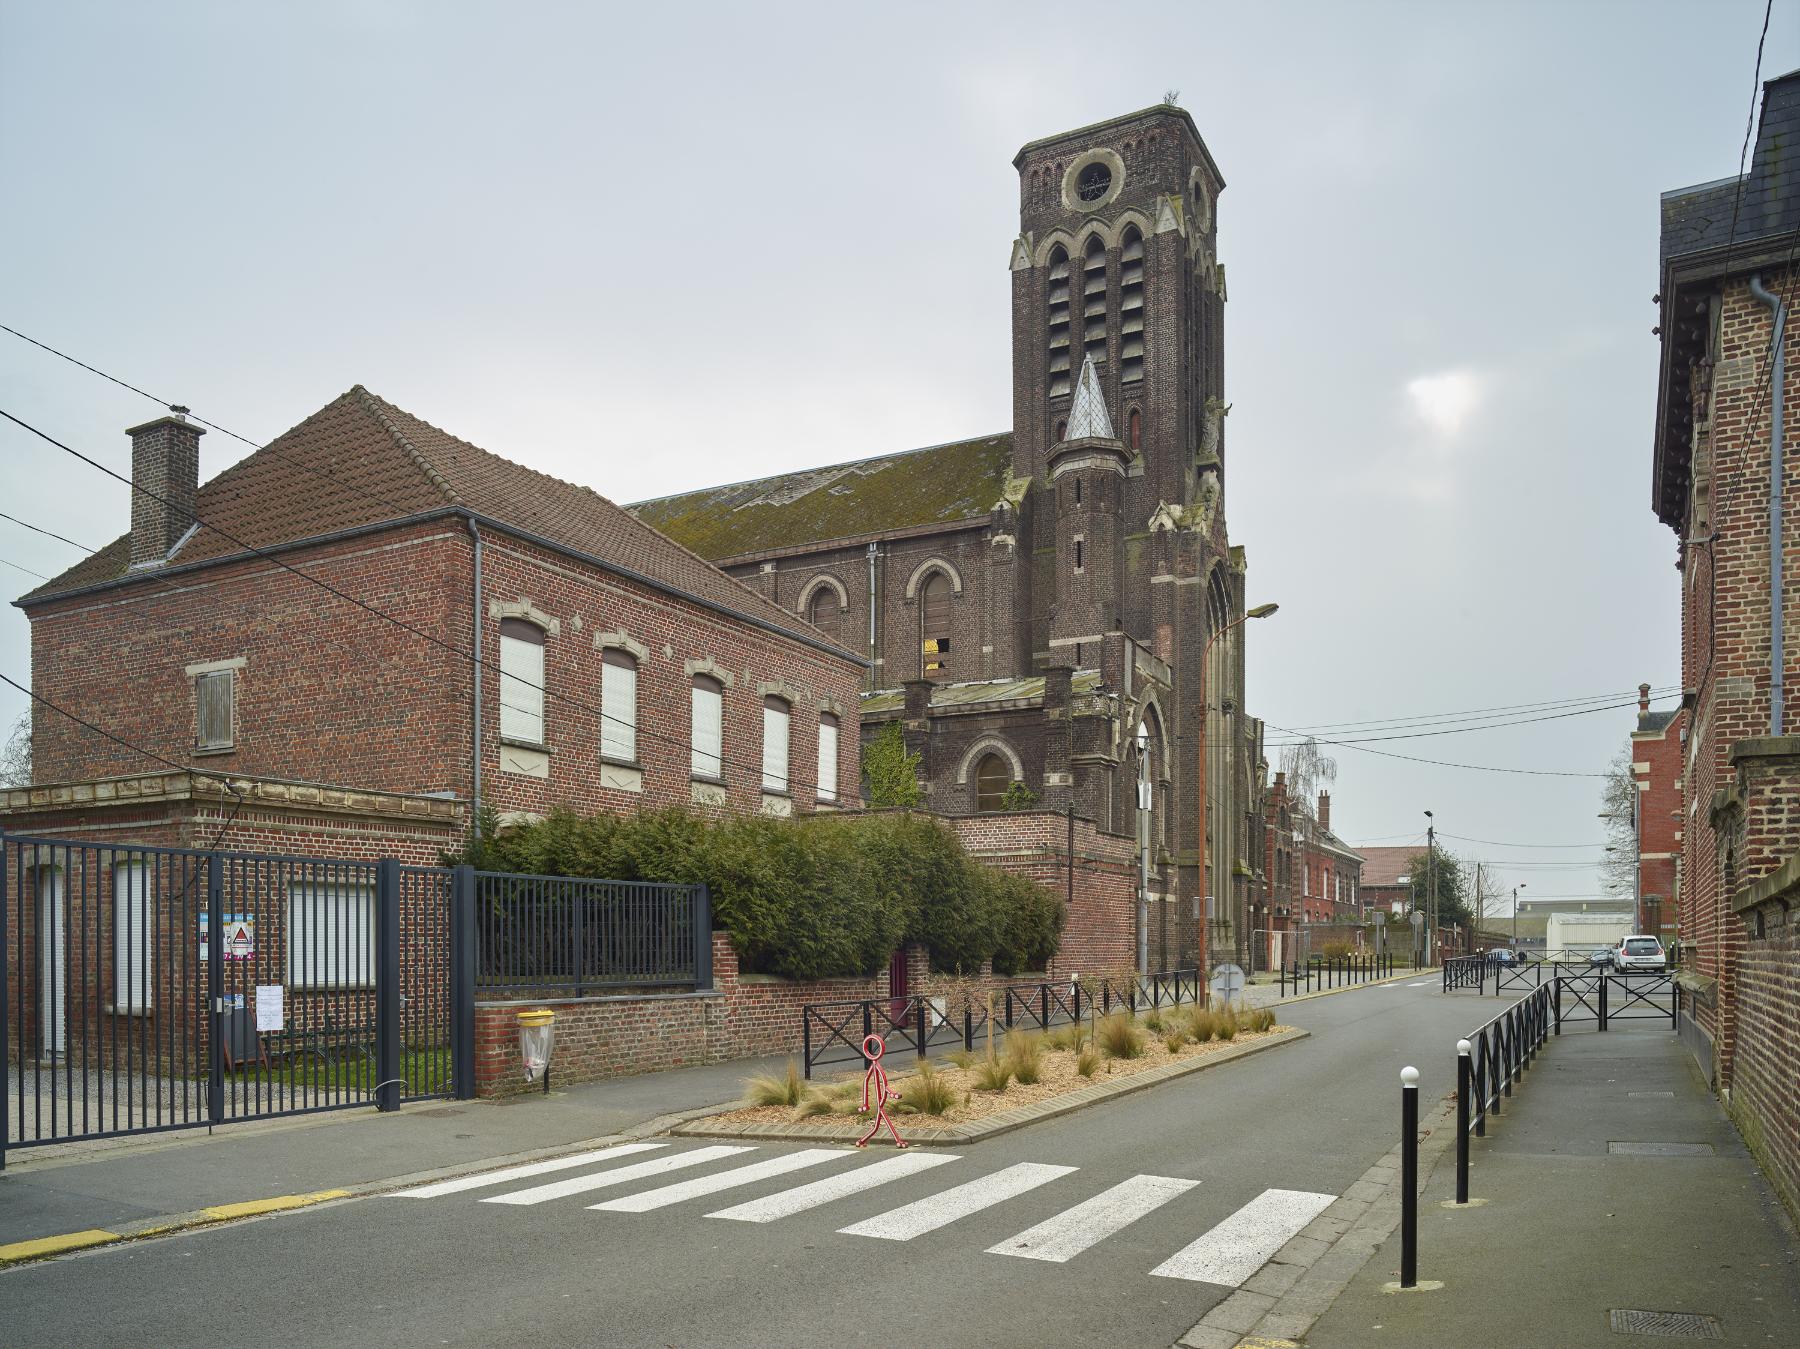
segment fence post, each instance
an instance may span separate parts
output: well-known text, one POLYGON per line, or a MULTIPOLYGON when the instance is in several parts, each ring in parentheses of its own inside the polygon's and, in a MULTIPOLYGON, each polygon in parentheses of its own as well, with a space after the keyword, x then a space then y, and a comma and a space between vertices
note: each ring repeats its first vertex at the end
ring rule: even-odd
POLYGON ((400 921, 399 862, 389 857, 377 863, 376 1000, 376 1103, 379 1111, 398 1111, 402 1094, 401 1087, 400 921))
POLYGON ((221 1037, 223 1014, 223 859, 216 850, 207 856, 207 893, 208 915, 207 971, 208 1079, 208 1119, 213 1125, 224 1122, 225 1114, 223 1068, 223 1043, 221 1037))
POLYGON ((1559 972, 1553 976, 1553 998, 1554 1034, 1560 1036, 1561 1031, 1562 1011, 1561 1005, 1562 999, 1562 977, 1559 972))
POLYGON ((1469 1138, 1472 1078, 1471 1043, 1463 1038, 1457 1045, 1457 1149, 1456 1204, 1463 1205, 1469 1203, 1469 1138))
POLYGON ((923 995, 914 998, 915 1004, 915 1023, 917 1039, 917 1055, 921 1060, 927 1057, 928 1015, 928 1001, 923 995))
POLYGON ((696 991, 710 991, 714 986, 712 926, 712 909, 709 886, 703 882, 697 886, 693 899, 693 908, 695 984, 696 991))
MULTIPOLYGON (((1679 1031, 1679 985, 1675 982, 1674 975, 1670 973, 1671 1013, 1671 1030, 1679 1031)), ((3 881, 0 881, 0 949, 4 949, 4 896, 3 881)), ((0 1019, 4 1018, 4 974, 0 971, 0 1019)), ((0 1129, 0 1166, 3 1166, 3 1129, 0 1129)), ((0 1039, 0 1049, 4 1049, 4 1042, 0 1039)), ((0 1115, 0 1127, 4 1122, 4 1117, 0 1115)))
POLYGON ((964 1023, 964 1047, 966 1052, 973 1054, 973 1030, 972 1007, 971 1003, 965 994, 964 1023))
POLYGON ((813 1062, 811 1039, 810 1015, 807 1008, 803 1006, 802 1011, 803 1035, 803 1075, 806 1080, 810 1080, 813 1062))
POLYGON ((1082 1007, 1081 1003, 1082 991, 1078 978, 1072 980, 1072 992, 1073 1020, 1078 1024, 1082 1018, 1082 1007))
POLYGON ((1040 1028, 1047 1031, 1049 1027, 1049 1001, 1050 993, 1049 984, 1046 982, 1040 986, 1040 1028))
POLYGON ((1407 1065, 1401 1072, 1402 1092, 1401 1186, 1402 1190, 1402 1243, 1400 1287, 1410 1289, 1417 1285, 1418 1128, 1418 1090, 1419 1074, 1416 1068, 1407 1065))
POLYGON ((474 1041, 475 1031, 475 875, 473 865, 460 865, 452 869, 450 915, 450 988, 451 1072, 455 1099, 473 1099, 475 1095, 474 1041))
POLYGON ((1598 1013, 1598 1030, 1604 1032, 1608 1030, 1608 986, 1611 980, 1611 975, 1602 974, 1600 983, 1598 1013))
MULTIPOLYGON (((872 1004, 866 1000, 862 1003, 863 1023, 863 1040, 865 1044, 868 1037, 873 1034, 872 1023, 872 1004)), ((864 1056, 867 1060, 866 1051, 864 1056)))

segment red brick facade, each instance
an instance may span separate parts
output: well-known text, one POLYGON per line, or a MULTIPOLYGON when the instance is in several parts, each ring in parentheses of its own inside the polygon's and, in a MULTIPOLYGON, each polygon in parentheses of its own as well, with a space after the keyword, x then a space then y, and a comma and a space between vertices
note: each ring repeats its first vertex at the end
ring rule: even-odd
POLYGON ((1638 856, 1636 931, 1657 934, 1666 945, 1677 938, 1676 881, 1682 831, 1682 767, 1688 722, 1685 708, 1671 713, 1650 713, 1648 684, 1640 686, 1639 726, 1631 735, 1632 769, 1638 790, 1636 849, 1638 856))

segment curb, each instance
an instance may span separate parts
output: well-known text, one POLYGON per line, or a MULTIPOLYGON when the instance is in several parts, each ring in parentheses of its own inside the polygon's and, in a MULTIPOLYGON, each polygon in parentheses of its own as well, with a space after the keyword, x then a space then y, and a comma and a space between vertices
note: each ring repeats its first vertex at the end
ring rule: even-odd
MULTIPOLYGON (((1111 1083, 1091 1085, 1046 1101, 1005 1111, 966 1124, 933 1128, 928 1126, 907 1132, 908 1145, 933 1146, 962 1145, 977 1142, 1063 1115, 1310 1037, 1309 1030, 1290 1028, 1265 1039, 1138 1073, 1111 1083)), ((864 1123, 807 1128, 786 1124, 710 1123, 703 1117, 668 1130, 682 1137, 756 1138, 776 1141, 853 1142, 865 1133, 864 1123)), ((723 1113, 715 1109, 702 1114, 723 1113)))
POLYGON ((1431 971, 1410 971, 1404 974, 1397 974, 1381 979, 1363 981, 1356 984, 1281 997, 1264 1006, 1284 1006, 1303 1001, 1413 980, 1422 972, 1429 979, 1431 971))

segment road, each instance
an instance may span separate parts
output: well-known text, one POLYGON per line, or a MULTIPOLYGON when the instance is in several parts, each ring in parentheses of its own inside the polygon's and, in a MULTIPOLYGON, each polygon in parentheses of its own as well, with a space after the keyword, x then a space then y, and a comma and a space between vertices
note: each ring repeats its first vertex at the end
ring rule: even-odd
POLYGON ((570 1166, 417 1196, 383 1195, 76 1255, 0 1273, 0 1321, 10 1342, 45 1346, 115 1343, 286 1346, 345 1343, 720 1346, 1171 1344, 1396 1141, 1399 1068, 1419 1065, 1428 1102, 1451 1087, 1455 1036, 1499 1010, 1499 1000, 1457 996, 1451 1013, 1432 979, 1357 990, 1291 1005, 1281 1019, 1312 1031, 1308 1040, 962 1149, 873 1152, 671 1138, 570 1166))

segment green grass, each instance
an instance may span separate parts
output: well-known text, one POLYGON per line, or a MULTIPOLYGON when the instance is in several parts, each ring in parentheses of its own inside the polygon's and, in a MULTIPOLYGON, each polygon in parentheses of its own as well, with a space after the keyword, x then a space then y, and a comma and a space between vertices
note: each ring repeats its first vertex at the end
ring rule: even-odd
POLYGON ((789 1059, 784 1077, 762 1074, 751 1077, 746 1084, 747 1097, 757 1106, 799 1106, 805 1098, 808 1090, 796 1062, 789 1059))
POLYGON ((1120 1059, 1133 1059, 1143 1056, 1145 1043, 1145 1033, 1122 1012, 1115 1012, 1098 1022, 1096 1038, 1101 1049, 1110 1057, 1120 1059))
POLYGON ((1022 1085, 1034 1085, 1041 1079, 1044 1044, 1043 1037, 1035 1032, 1014 1031, 1008 1035, 1005 1044, 1005 1061, 1015 1079, 1022 1085))
POLYGON ((1011 1080, 1013 1069, 1008 1059, 998 1058, 990 1061, 984 1059, 973 1068, 974 1089, 993 1092, 1004 1092, 1011 1080))
POLYGON ((931 1115, 942 1115, 956 1103, 954 1091, 938 1071, 930 1063, 921 1063, 917 1072, 902 1083, 899 1092, 899 1107, 906 1112, 931 1115))
MULTIPOLYGON (((309 1053, 293 1055, 271 1063, 251 1063, 225 1073, 226 1092, 230 1093, 239 1085, 253 1087, 265 1084, 287 1091, 312 1091, 333 1095, 362 1092, 372 1094, 379 1081, 373 1054, 317 1055, 309 1053)), ((400 1068, 403 1094, 451 1090, 451 1051, 448 1046, 404 1051, 400 1068)))
POLYGON ((1101 1056, 1099 1050, 1090 1044, 1078 1052, 1076 1063, 1076 1070, 1079 1075, 1085 1078, 1091 1078, 1099 1068, 1101 1061, 1101 1056))

